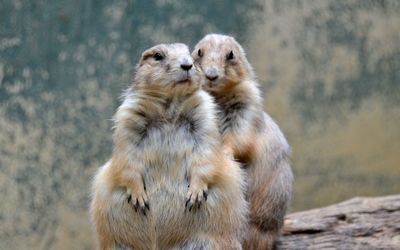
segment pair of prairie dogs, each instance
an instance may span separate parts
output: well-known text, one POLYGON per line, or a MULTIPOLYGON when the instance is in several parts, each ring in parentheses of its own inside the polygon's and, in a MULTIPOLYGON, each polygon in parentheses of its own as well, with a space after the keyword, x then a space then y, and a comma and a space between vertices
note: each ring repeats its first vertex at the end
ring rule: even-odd
POLYGON ((115 115, 114 148, 111 160, 101 167, 95 178, 90 212, 98 238, 99 249, 238 249, 272 249, 281 229, 291 195, 293 178, 289 160, 290 149, 284 136, 277 125, 262 109, 262 100, 254 74, 242 48, 231 36, 212 34, 206 36, 196 46, 191 56, 185 44, 160 44, 143 52, 132 84, 125 94, 124 100, 115 115))

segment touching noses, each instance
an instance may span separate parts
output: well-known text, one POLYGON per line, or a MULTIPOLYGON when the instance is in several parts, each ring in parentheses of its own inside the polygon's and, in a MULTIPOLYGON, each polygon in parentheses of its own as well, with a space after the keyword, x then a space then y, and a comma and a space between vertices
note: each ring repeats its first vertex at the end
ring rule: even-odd
POLYGON ((180 66, 183 70, 188 71, 192 68, 193 64, 193 61, 190 59, 186 58, 184 59, 183 59, 180 66))
POLYGON ((206 78, 210 80, 211 81, 213 81, 217 79, 218 77, 218 72, 216 68, 212 66, 210 67, 209 67, 205 70, 205 74, 206 78))

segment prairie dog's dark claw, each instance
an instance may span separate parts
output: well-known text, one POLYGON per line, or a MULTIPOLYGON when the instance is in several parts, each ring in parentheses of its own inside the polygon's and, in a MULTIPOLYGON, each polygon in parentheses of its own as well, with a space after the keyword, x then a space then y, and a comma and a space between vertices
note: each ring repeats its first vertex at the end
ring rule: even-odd
POLYGON ((146 210, 150 211, 150 208, 147 196, 145 193, 141 195, 139 195, 136 197, 131 194, 129 194, 127 201, 132 207, 137 213, 139 209, 146 217, 147 213, 146 210))
POLYGON ((203 202, 205 202, 207 199, 207 189, 205 188, 206 189, 194 190, 189 190, 189 191, 186 197, 185 208, 185 212, 187 208, 189 210, 187 211, 191 211, 194 208, 199 210, 203 202))
POLYGON ((193 203, 190 201, 189 200, 186 207, 190 213, 190 211, 191 211, 193 207, 193 203))
POLYGON ((131 202, 131 204, 132 208, 136 211, 134 212, 137 212, 137 205, 135 203, 131 202))
POLYGON ((185 206, 186 208, 191 200, 191 195, 190 195, 185 202, 185 206))
POLYGON ((147 216, 146 209, 146 207, 141 207, 141 210, 144 216, 147 216))

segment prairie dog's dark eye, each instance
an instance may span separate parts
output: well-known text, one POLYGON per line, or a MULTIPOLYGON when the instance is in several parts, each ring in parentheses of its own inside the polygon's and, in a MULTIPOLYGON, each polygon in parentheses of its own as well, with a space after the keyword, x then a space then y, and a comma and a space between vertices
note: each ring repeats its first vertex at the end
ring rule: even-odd
POLYGON ((155 53, 153 56, 153 58, 157 61, 159 61, 163 59, 164 57, 159 53, 155 53))
POLYGON ((197 53, 199 57, 202 57, 203 55, 203 53, 201 49, 200 50, 199 48, 197 53))
POLYGON ((233 51, 230 51, 227 55, 226 59, 229 60, 235 59, 234 58, 234 56, 233 51))

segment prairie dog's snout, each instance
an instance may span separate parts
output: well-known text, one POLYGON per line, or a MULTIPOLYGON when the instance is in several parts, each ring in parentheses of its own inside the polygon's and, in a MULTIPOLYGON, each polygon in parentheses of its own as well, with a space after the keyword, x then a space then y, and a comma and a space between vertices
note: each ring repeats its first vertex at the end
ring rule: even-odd
POLYGON ((186 56, 181 59, 181 62, 180 66, 183 70, 188 71, 192 68, 193 64, 193 61, 191 57, 190 56, 188 57, 186 56))
POLYGON ((191 80, 193 74, 192 71, 193 64, 193 60, 190 55, 182 55, 180 59, 179 58, 180 66, 181 70, 182 68, 183 73, 179 78, 178 84, 179 83, 189 81, 191 80))
POLYGON ((219 75, 218 70, 214 65, 210 65, 212 66, 206 67, 204 71, 206 78, 210 80, 211 81, 213 81, 217 79, 219 75))

